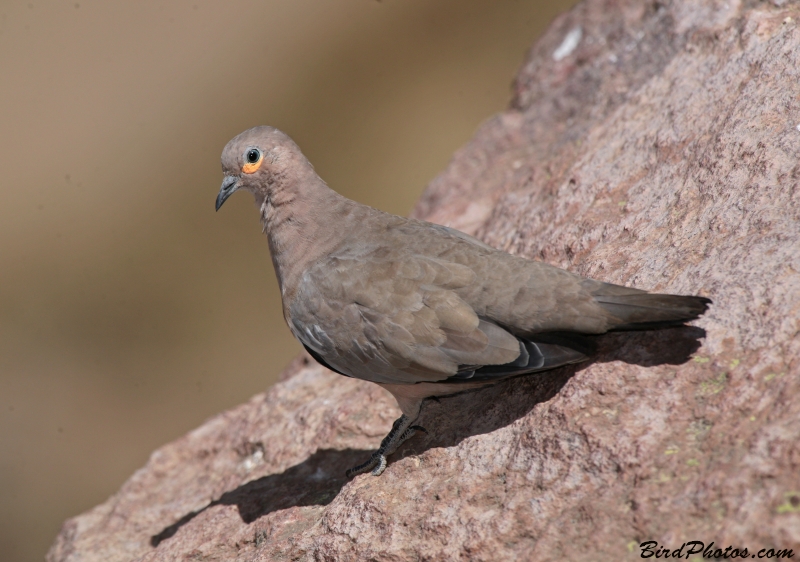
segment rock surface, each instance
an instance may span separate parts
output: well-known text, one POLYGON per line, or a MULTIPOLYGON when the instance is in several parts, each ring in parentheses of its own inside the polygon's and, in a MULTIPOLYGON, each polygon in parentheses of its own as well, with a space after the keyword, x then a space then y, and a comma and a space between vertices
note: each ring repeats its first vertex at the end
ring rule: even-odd
POLYGON ((794 2, 589 0, 557 19, 533 48, 516 81, 512 108, 486 123, 424 195, 414 214, 473 233, 492 245, 603 280, 653 290, 711 296, 716 304, 694 327, 606 337, 601 356, 591 364, 518 379, 429 404, 421 422, 431 433, 414 437, 393 457, 381 478, 366 475, 347 482, 343 470, 367 458, 399 413, 391 398, 375 385, 334 375, 305 358, 296 359, 275 387, 162 448, 109 501, 65 523, 48 556, 48 561, 297 560, 615 560, 640 558, 639 543, 651 540, 672 549, 692 539, 719 547, 792 549, 800 555, 800 163, 800 5, 794 2))

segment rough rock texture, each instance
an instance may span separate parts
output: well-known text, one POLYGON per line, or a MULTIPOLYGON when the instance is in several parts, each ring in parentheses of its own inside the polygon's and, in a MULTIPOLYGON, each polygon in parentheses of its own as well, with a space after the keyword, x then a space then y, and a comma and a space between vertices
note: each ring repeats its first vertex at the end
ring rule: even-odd
POLYGON ((789 2, 589 0, 558 19, 534 47, 517 80, 512 109, 488 122, 427 190, 415 214, 472 232, 492 245, 607 281, 667 292, 704 294, 716 303, 697 326, 651 334, 618 334, 604 340, 605 353, 592 364, 516 380, 431 403, 422 416, 430 435, 413 437, 391 460, 384 476, 344 480, 344 469, 366 458, 399 412, 388 395, 373 385, 336 375, 299 358, 274 388, 162 448, 108 502, 67 522, 48 555, 49 561, 351 559, 390 560, 614 560, 639 558, 638 542, 653 540, 673 549, 690 540, 748 549, 791 548, 800 555, 800 95, 800 4, 789 2))

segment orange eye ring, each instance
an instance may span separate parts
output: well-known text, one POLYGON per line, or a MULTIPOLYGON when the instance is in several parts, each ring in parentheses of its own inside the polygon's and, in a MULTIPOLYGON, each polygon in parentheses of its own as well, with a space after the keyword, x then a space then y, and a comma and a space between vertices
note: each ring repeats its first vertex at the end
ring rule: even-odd
POLYGON ((263 152, 255 148, 250 148, 245 155, 246 162, 242 168, 242 172, 246 174, 251 174, 257 171, 261 166, 264 157, 263 152))

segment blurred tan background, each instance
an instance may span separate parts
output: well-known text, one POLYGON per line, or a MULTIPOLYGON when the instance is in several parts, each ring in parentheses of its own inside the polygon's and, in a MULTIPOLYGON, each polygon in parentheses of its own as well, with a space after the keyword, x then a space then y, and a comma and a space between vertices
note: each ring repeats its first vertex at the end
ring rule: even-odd
POLYGON ((88 509, 112 494, 155 448, 268 387, 300 348, 283 324, 277 287, 251 196, 237 193, 217 215, 212 208, 221 180, 219 158, 222 147, 235 134, 256 124, 272 124, 291 134, 330 185, 347 196, 394 213, 407 214, 418 195, 485 118, 507 106, 512 78, 529 46, 554 16, 572 5, 574 0, 263 0, 144 2, 18 2, 7 0, 0 5, 0 163, 3 176, 0 215, 0 556, 5 561, 41 560, 64 519, 88 509))

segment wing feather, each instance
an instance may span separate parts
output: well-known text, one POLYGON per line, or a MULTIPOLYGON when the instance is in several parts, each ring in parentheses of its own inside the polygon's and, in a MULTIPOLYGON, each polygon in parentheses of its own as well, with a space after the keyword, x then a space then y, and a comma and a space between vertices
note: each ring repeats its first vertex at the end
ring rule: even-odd
POLYGON ((297 337, 335 370, 362 379, 394 384, 440 381, 457 374, 462 364, 494 365, 512 362, 519 357, 521 348, 516 337, 493 322, 481 318, 455 291, 475 280, 475 273, 466 266, 437 259, 422 257, 398 261, 369 259, 348 259, 337 257, 306 271, 290 310, 290 326, 297 337))

